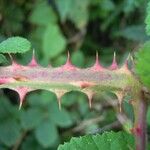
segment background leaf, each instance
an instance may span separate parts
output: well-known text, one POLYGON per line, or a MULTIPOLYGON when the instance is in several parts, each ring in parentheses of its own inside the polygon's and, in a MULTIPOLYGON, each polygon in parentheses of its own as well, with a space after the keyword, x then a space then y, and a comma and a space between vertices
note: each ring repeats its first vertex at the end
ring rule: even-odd
POLYGON ((10 119, 4 122, 1 122, 0 127, 0 141, 2 142, 9 147, 15 144, 20 136, 21 136, 20 127, 18 123, 13 119, 10 119))
POLYGON ((42 111, 41 111, 37 108, 30 108, 27 110, 22 112, 21 115, 21 123, 23 128, 27 130, 32 129, 36 127, 41 123, 43 118, 43 114, 42 111))
POLYGON ((72 125, 73 123, 73 121, 69 112, 68 112, 64 109, 63 109, 60 111, 58 107, 58 105, 56 101, 54 101, 54 102, 50 104, 49 113, 50 117, 52 121, 52 122, 61 127, 68 127, 72 125))
POLYGON ((66 44, 66 40, 65 38, 62 34, 60 30, 57 25, 50 24, 47 26, 43 39, 44 37, 43 42, 43 48, 44 54, 46 58, 53 58, 57 56, 59 54, 64 51, 67 43, 66 44))
POLYGON ((115 36, 120 36, 130 40, 137 41, 143 41, 141 42, 148 40, 148 36, 146 35, 144 26, 140 25, 135 25, 137 26, 129 26, 124 29, 121 30, 117 32, 115 32, 115 36))
POLYGON ((31 23, 38 25, 45 26, 46 26, 50 23, 56 23, 57 19, 57 17, 53 10, 48 4, 46 1, 37 1, 36 5, 35 5, 33 10, 31 14, 29 19, 31 23), (40 19, 41 18, 43 19, 40 19))
POLYGON ((89 0, 81 0, 83 1, 77 0, 63 1, 63 4, 61 0, 56 0, 57 5, 58 9, 59 12, 62 20, 63 21, 68 18, 68 19, 72 20, 72 21, 77 27, 78 28, 80 29, 84 27, 87 23, 89 15, 88 10, 89 0))
POLYGON ((46 119, 36 128, 35 133, 36 138, 41 145, 46 148, 54 145, 58 137, 58 134, 56 128, 53 123, 54 122, 52 122, 49 120, 46 119))

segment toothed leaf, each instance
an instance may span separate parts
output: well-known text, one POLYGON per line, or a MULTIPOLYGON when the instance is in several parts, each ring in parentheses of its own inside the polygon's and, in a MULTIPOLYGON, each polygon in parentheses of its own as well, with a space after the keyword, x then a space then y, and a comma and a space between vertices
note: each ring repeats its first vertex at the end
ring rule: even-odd
POLYGON ((150 41, 147 42, 143 45, 142 45, 136 55, 136 72, 139 76, 144 85, 150 88, 150 66, 149 68, 150 60, 150 41))
POLYGON ((69 143, 65 143, 64 145, 60 145, 58 148, 58 150, 68 150, 72 149, 89 150, 123 150, 129 150, 134 149, 134 140, 133 136, 127 133, 123 132, 116 132, 118 133, 112 132, 106 132, 101 135, 100 134, 94 135, 87 135, 79 138, 75 138, 73 137, 69 143))
POLYGON ((9 38, 4 41, 0 43, 0 52, 3 53, 23 53, 31 49, 31 44, 27 39, 20 37, 12 37, 10 38, 9 38))

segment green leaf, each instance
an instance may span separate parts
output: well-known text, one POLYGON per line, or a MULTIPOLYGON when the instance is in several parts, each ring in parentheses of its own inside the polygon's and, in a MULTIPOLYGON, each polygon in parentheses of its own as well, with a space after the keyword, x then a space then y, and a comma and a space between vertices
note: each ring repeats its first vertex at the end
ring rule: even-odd
POLYGON ((27 136, 26 137, 22 143, 21 146, 21 150, 42 150, 43 148, 37 141, 35 138, 36 137, 32 134, 34 133, 31 133, 27 136))
POLYGON ((136 72, 139 76, 144 85, 148 87, 149 89, 150 87, 150 66, 149 68, 150 60, 150 41, 147 42, 140 47, 139 50, 136 55, 136 67, 135 65, 136 72))
POLYGON ((27 100, 30 106, 35 107, 42 108, 45 107, 43 108, 48 107, 50 107, 47 105, 49 105, 51 101, 56 100, 56 98, 55 94, 48 91, 43 91, 39 93, 35 93, 35 92, 31 94, 27 97, 29 99, 27 100))
POLYGON ((81 28, 83 28, 87 23, 89 15, 88 10, 89 2, 91 1, 87 0, 72 0, 68 1, 66 0, 62 1, 60 0, 56 0, 57 7, 60 14, 61 20, 64 21, 67 19, 71 20, 76 26, 76 27, 81 28))
POLYGON ((57 20, 57 18, 53 10, 50 6, 51 5, 48 5, 46 1, 42 1, 44 2, 37 2, 37 3, 34 8, 29 19, 31 23, 39 25, 43 25, 45 26, 49 24, 50 23, 55 23, 57 20))
POLYGON ((69 113, 70 112, 68 112, 64 109, 63 109, 60 111, 58 107, 58 103, 57 105, 56 101, 53 101, 50 105, 49 110, 49 114, 52 121, 52 122, 61 127, 66 127, 71 126, 73 122, 71 117, 69 113))
POLYGON ((21 135, 20 128, 19 124, 14 120, 12 119, 7 119, 9 120, 5 120, 5 121, 0 123, 0 141, 5 144, 5 145, 9 147, 16 143, 16 142, 20 136, 21 135))
POLYGON ((73 137, 69 143, 65 143, 64 145, 60 145, 58 148, 58 150, 68 150, 72 149, 89 150, 133 150, 134 148, 134 139, 131 135, 124 132, 116 132, 118 133, 112 132, 106 132, 101 135, 100 134, 94 135, 87 135, 79 138, 75 138, 73 137))
POLYGON ((149 36, 150 34, 150 2, 148 2, 147 13, 146 20, 145 18, 146 27, 146 31, 149 36))
MULTIPOLYGON (((2 10, 2 5, 1 7, 2 11, 3 11, 5 20, 2 24, 1 29, 2 27, 1 33, 9 31, 10 34, 11 32, 11 35, 15 34, 19 34, 21 33, 23 29, 23 25, 25 17, 25 13, 24 13, 23 9, 14 3, 8 4, 7 2, 7 7, 4 7, 2 10)), ((1 2, 0 6, 1 4, 2 4, 1 2)))
POLYGON ((133 12, 135 9, 136 8, 140 6, 142 4, 142 0, 128 0, 124 1, 124 8, 123 9, 126 14, 129 13, 133 12))
POLYGON ((145 41, 149 38, 148 37, 145 32, 144 26, 142 25, 131 25, 133 26, 129 26, 117 32, 115 32, 115 36, 120 36, 125 38, 129 40, 138 41, 145 41))
POLYGON ((89 0, 84 0, 80 1, 82 0, 77 0, 75 1, 73 0, 72 3, 71 11, 69 13, 69 19, 73 21, 78 28, 83 28, 87 23, 89 16, 88 8, 89 4, 89 0))
POLYGON ((0 145, 0 150, 7 150, 7 148, 2 145, 0 145))
POLYGON ((79 95, 75 92, 74 91, 70 92, 63 96, 61 100, 62 101, 62 105, 66 107, 70 106, 71 108, 71 105, 74 105, 72 104, 77 103, 77 99, 79 99, 78 96, 79 95))
POLYGON ((21 124, 24 129, 31 129, 36 127, 41 123, 43 119, 43 115, 42 111, 37 108, 29 108, 27 111, 23 111, 21 115, 21 124))
POLYGON ((20 115, 20 113, 18 113, 18 107, 11 104, 7 97, 3 96, 1 96, 0 103, 0 115, 1 113, 0 118, 0 122, 3 122, 1 121, 6 120, 10 118, 11 117, 14 119, 18 120, 20 115))
MULTIPOLYGON (((102 9, 103 12, 107 12, 115 10, 115 3, 113 1, 109 0, 105 0, 100 2, 101 9, 100 12, 102 9)), ((102 15, 102 13, 99 14, 102 15)))
POLYGON ((37 140, 42 146, 46 148, 54 145, 58 137, 57 129, 56 128, 52 122, 50 120, 46 119, 36 128, 35 132, 35 136, 37 140))
POLYGON ((56 0, 57 7, 62 21, 63 23, 65 21, 72 8, 72 4, 71 0, 67 1, 69 0, 62 0, 64 1, 60 0, 56 0))
POLYGON ((64 36, 62 34, 58 26, 57 25, 49 24, 46 29, 45 32, 43 39, 43 48, 44 54, 46 58, 53 58, 57 56, 62 52, 65 50, 66 46, 66 40, 64 36))
POLYGON ((61 66, 63 64, 65 64, 66 60, 66 54, 62 55, 61 55, 55 59, 54 60, 54 64, 53 62, 54 65, 52 66, 56 67, 61 66))
POLYGON ((4 41, 0 43, 0 52, 3 53, 23 53, 31 49, 31 44, 27 39, 20 37, 12 37, 10 38, 9 38, 4 41))

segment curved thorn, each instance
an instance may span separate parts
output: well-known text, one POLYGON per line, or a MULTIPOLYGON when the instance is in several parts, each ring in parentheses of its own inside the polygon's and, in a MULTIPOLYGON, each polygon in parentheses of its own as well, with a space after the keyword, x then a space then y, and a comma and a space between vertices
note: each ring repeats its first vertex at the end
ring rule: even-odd
POLYGON ((58 102, 59 110, 61 110, 61 97, 57 98, 58 102))
POLYGON ((132 68, 134 68, 135 64, 134 60, 132 55, 130 53, 130 58, 132 65, 131 64, 132 68))
POLYGON ((90 110, 92 107, 92 103, 93 93, 89 93, 88 92, 87 97, 88 95, 89 105, 90 110))
POLYGON ((128 66, 129 59, 131 58, 131 55, 129 54, 124 63, 120 69, 121 73, 123 71, 129 74, 131 74, 131 72, 128 66))
POLYGON ((13 62, 13 58, 11 54, 9 52, 8 54, 9 58, 10 56, 11 62, 13 62))
POLYGON ((68 53, 67 59, 65 65, 61 68, 64 70, 74 70, 78 69, 78 68, 74 66, 71 62, 69 50, 68 53))
POLYGON ((125 63, 127 66, 128 67, 129 60, 131 60, 131 54, 129 53, 126 59, 125 63))
POLYGON ((99 56, 97 50, 96 52, 96 56, 94 65, 91 67, 91 69, 96 71, 100 71, 104 69, 99 62, 99 56))
POLYGON ((62 90, 52 90, 52 92, 54 92, 57 98, 59 109, 60 111, 61 109, 61 100, 62 96, 68 91, 62 90))
POLYGON ((119 103, 119 111, 121 114, 122 110, 122 106, 123 96, 124 98, 123 92, 115 92, 116 95, 118 99, 119 103))
POLYGON ((89 107, 91 110, 92 104, 92 98, 89 98, 89 107))
POLYGON ((61 109, 61 99, 62 95, 55 93, 56 94, 58 105, 60 111, 61 109))
POLYGON ((12 66, 18 66, 16 67, 20 66, 13 58, 13 57, 10 53, 8 54, 11 60, 12 64, 12 66))
POLYGON ((67 57, 68 55, 67 60, 69 63, 70 61, 70 52, 68 50, 67 57))
POLYGON ((27 65, 30 66, 34 66, 32 67, 37 66, 38 66, 37 62, 35 58, 35 50, 33 48, 32 57, 32 58, 29 64, 27 65))
POLYGON ((20 88, 15 89, 15 92, 16 90, 19 96, 20 102, 19 107, 19 111, 21 108, 26 95, 30 90, 29 89, 24 87, 20 87, 20 88))
POLYGON ((21 108, 23 103, 24 102, 20 100, 19 106, 19 110, 21 110, 21 108))
POLYGON ((96 52, 96 59, 95 64, 99 64, 99 55, 97 50, 96 52))
POLYGON ((114 50, 113 62, 116 62, 116 52, 114 50))
POLYGON ((117 62, 116 59, 116 52, 114 50, 114 54, 112 64, 109 68, 109 69, 114 70, 118 68, 117 62))
POLYGON ((65 65, 71 65, 70 52, 68 50, 67 55, 67 59, 65 65))
POLYGON ((93 107, 92 106, 92 101, 94 93, 94 92, 87 90, 84 91, 84 90, 81 92, 85 93, 88 99, 89 103, 89 108, 93 107))
POLYGON ((133 63, 134 63, 134 60, 132 55, 130 55, 130 58, 133 63))

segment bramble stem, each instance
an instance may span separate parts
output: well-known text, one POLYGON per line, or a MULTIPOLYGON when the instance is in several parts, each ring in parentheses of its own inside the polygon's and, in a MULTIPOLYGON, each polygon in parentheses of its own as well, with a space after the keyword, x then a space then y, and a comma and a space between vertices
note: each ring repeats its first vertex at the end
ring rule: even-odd
POLYGON ((141 100, 139 100, 139 102, 137 106, 137 110, 136 110, 137 112, 136 117, 137 117, 136 121, 135 128, 133 129, 135 137, 136 149, 137 150, 146 150, 147 138, 147 126, 146 121, 147 107, 147 103, 145 99, 144 94, 145 93, 141 92, 141 100))

